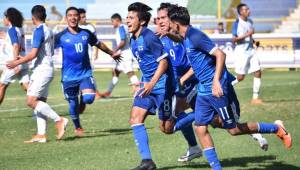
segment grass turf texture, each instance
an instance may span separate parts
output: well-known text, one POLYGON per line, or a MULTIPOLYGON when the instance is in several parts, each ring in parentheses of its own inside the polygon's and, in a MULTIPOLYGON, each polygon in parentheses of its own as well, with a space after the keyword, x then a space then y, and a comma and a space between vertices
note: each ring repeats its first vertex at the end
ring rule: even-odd
MULTIPOLYGON (((35 133, 36 123, 32 118, 32 111, 25 106, 25 95, 16 82, 8 88, 6 98, 0 108, 0 169, 96 169, 107 170, 130 169, 139 164, 140 160, 132 135, 131 129, 128 122, 132 100, 126 76, 122 75, 120 80, 113 93, 113 98, 96 100, 93 105, 88 106, 85 112, 81 117, 82 123, 85 130, 85 136, 81 138, 74 137, 74 129, 71 120, 64 139, 60 141, 55 141, 54 123, 48 120, 48 144, 24 144, 23 141, 28 139, 35 133)), ((269 151, 265 152, 260 149, 255 141, 247 135, 243 136, 231 137, 225 130, 209 128, 215 142, 215 144, 219 158, 224 169, 289 169, 300 169, 300 149, 299 145, 300 133, 295 130, 300 130, 300 83, 299 72, 295 71, 287 72, 263 71, 261 95, 265 103, 259 106, 254 106, 249 104, 252 94, 252 77, 248 76, 245 80, 235 87, 241 104, 241 121, 258 121, 272 122, 277 119, 283 120, 288 130, 292 133, 294 141, 292 150, 286 150, 281 142, 273 135, 265 135, 269 143, 269 151)), ((146 126, 148 131, 153 158, 159 169, 210 169, 208 164, 203 157, 186 164, 177 162, 177 158, 186 151, 187 146, 180 132, 173 135, 163 135, 158 128, 158 120, 156 116, 149 116, 146 121, 146 126)), ((56 76, 51 85, 48 102, 60 115, 66 115, 69 119, 67 102, 63 98, 60 82, 60 73, 56 71, 56 76)), ((100 92, 104 90, 111 78, 111 74, 107 72, 96 72, 95 75, 100 92)))

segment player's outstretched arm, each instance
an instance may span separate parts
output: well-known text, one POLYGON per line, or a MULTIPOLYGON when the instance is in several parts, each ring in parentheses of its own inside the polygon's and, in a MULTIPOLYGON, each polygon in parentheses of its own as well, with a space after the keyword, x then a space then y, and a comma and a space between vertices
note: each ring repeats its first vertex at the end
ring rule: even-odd
POLYGON ((39 49, 37 48, 32 48, 32 49, 27 55, 23 57, 19 56, 18 59, 13 60, 11 61, 7 61, 9 62, 5 65, 10 69, 12 69, 21 64, 26 63, 34 59, 35 57, 36 59, 37 54, 39 49))
POLYGON ((180 79, 180 86, 183 86, 184 85, 186 80, 187 80, 194 75, 194 72, 192 68, 190 68, 180 79))
POLYGON ((212 92, 214 96, 219 97, 223 96, 223 91, 221 85, 219 81, 223 72, 225 65, 226 54, 221 50, 217 48, 216 48, 212 54, 212 55, 216 57, 216 65, 214 79, 213 78, 212 92))
POLYGON ((116 52, 123 48, 126 44, 126 41, 125 40, 121 40, 117 47, 114 51, 116 52))
POLYGON ((158 67, 153 76, 150 82, 145 82, 144 85, 144 90, 141 94, 140 92, 140 96, 145 96, 150 94, 153 88, 162 75, 165 73, 168 67, 168 62, 166 58, 164 58, 160 60, 159 63, 158 67))
POLYGON ((114 52, 109 48, 102 42, 99 42, 96 46, 103 51, 111 56, 115 61, 120 62, 122 57, 121 57, 120 53, 114 52))

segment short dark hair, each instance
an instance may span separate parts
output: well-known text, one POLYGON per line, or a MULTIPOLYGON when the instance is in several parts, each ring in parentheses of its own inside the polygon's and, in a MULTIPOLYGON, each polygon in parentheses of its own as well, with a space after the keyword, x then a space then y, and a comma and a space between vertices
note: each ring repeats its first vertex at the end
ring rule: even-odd
POLYGON ((78 12, 78 14, 80 14, 78 8, 72 6, 68 8, 67 8, 65 13, 67 16, 67 14, 70 10, 74 10, 78 12))
POLYGON ((188 11, 187 8, 180 6, 174 6, 168 13, 168 17, 172 20, 170 21, 175 21, 181 24, 182 25, 190 25, 190 16, 188 11))
POLYGON ((78 8, 78 13, 80 14, 84 13, 85 15, 86 11, 84 8, 78 8))
POLYGON ((9 8, 4 12, 4 16, 10 21, 12 26, 20 27, 20 29, 23 25, 24 18, 21 12, 15 8, 11 7, 9 8))
POLYGON ((31 12, 32 16, 33 16, 39 20, 44 22, 45 21, 47 16, 46 11, 46 9, 41 5, 36 5, 32 8, 31 12))
POLYGON ((246 4, 242 3, 240 3, 237 7, 237 12, 240 16, 240 11, 242 7, 247 6, 246 4))
POLYGON ((152 8, 140 2, 135 2, 128 6, 128 11, 132 11, 137 12, 138 17, 140 21, 144 21, 145 23, 144 22, 143 26, 147 26, 149 22, 151 17, 151 13, 148 11, 152 10, 152 8))
POLYGON ((122 21, 122 19, 119 13, 114 13, 111 17, 111 19, 120 19, 118 20, 122 21))
POLYGON ((224 23, 222 22, 218 22, 218 25, 222 25, 223 27, 224 23))
POLYGON ((169 10, 169 8, 173 5, 170 3, 161 3, 157 10, 158 11, 165 9, 169 10))

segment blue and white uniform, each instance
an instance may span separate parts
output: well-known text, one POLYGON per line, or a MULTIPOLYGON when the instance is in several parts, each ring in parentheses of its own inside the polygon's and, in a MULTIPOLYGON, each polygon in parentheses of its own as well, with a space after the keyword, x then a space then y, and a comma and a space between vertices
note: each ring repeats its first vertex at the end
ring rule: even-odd
MULTIPOLYGON (((19 54, 21 56, 25 56, 25 37, 23 29, 18 27, 10 26, 7 32, 5 40, 2 51, 4 62, 11 60, 14 60, 14 56, 13 47, 16 43, 20 47, 19 54)), ((29 81, 29 76, 28 72, 29 68, 27 63, 17 66, 20 71, 18 74, 15 74, 15 70, 6 68, 4 69, 1 75, 0 82, 3 84, 7 84, 12 83, 14 79, 18 79, 20 84, 23 83, 28 83, 29 81)))
POLYGON ((123 71, 126 74, 133 71, 133 64, 134 60, 132 52, 130 49, 130 43, 129 45, 130 36, 128 32, 126 31, 128 30, 125 25, 121 24, 118 28, 115 29, 115 34, 116 44, 118 45, 122 42, 120 41, 125 41, 125 45, 121 50, 120 48, 121 52, 122 57, 123 57, 121 62, 117 62, 115 66, 115 69, 119 71, 123 71))
MULTIPOLYGON (((167 60, 168 54, 164 50, 163 46, 158 38, 152 31, 145 27, 144 26, 139 36, 140 37, 131 37, 130 43, 132 52, 138 63, 141 70, 142 76, 141 82, 150 82, 156 71, 159 65, 159 61, 166 58, 167 60)), ((143 89, 136 94, 134 101, 133 106, 139 107, 145 109, 150 113, 155 114, 157 108, 159 111, 159 119, 164 121, 170 119, 172 115, 172 103, 170 100, 174 92, 174 77, 172 69, 168 69, 160 78, 155 85, 152 91, 148 96, 140 97, 139 93, 143 91, 143 89)), ((143 88, 143 84, 141 84, 141 88, 143 88)))
POLYGON ((33 72, 31 76, 30 77, 30 81, 29 88, 27 92, 27 95, 31 96, 42 97, 47 98, 48 94, 49 87, 54 75, 54 70, 53 57, 52 59, 54 52, 54 36, 51 30, 44 23, 37 26, 33 33, 32 44, 32 48, 39 48, 36 59, 33 62, 33 72))
MULTIPOLYGON (((253 40, 252 36, 248 37, 247 37, 243 40, 238 41, 236 44, 234 52, 235 52, 235 71, 237 74, 241 74, 243 75, 252 73, 261 69, 260 67, 260 63, 258 58, 255 54, 255 51, 253 47, 253 40)), ((252 29, 254 29, 252 20, 248 19, 247 22, 240 18, 239 18, 234 22, 233 26, 232 33, 233 36, 238 37, 243 35, 250 31, 252 29)))
POLYGON ((227 71, 226 66, 223 70, 220 80, 219 80, 223 90, 224 94, 222 97, 218 98, 212 95, 212 87, 213 79, 215 74, 216 66, 216 61, 215 56, 212 55, 217 48, 213 42, 201 31, 189 26, 187 30, 186 34, 184 38, 184 44, 188 58, 194 71, 195 75, 199 81, 198 86, 198 93, 196 102, 195 115, 195 125, 207 125, 211 123, 215 114, 218 113, 223 123, 223 128, 232 128, 236 127, 235 115, 239 115, 239 104, 237 99, 233 88, 231 82, 234 77, 227 71))
MULTIPOLYGON (((160 39, 164 47, 164 49, 168 54, 169 57, 172 64, 173 70, 178 80, 177 82, 179 83, 179 80, 191 67, 190 63, 186 55, 185 49, 182 43, 178 43, 173 41, 169 38, 166 36, 164 36, 160 38, 160 39)), ((178 91, 176 92, 176 96, 185 98, 186 96, 187 98, 187 103, 191 104, 191 106, 195 106, 194 105, 195 100, 191 100, 196 96, 196 87, 198 83, 197 77, 193 76, 192 77, 188 79, 185 83, 184 87, 180 87, 178 91)))
POLYGON ((96 36, 88 30, 82 29, 79 28, 78 34, 73 34, 66 29, 55 36, 55 48, 61 47, 62 49, 63 60, 62 67, 62 81, 65 97, 66 99, 71 98, 78 97, 80 91, 84 89, 95 89, 94 78, 93 80, 92 70, 90 62, 88 53, 88 49, 89 45, 93 46, 99 43, 96 36))

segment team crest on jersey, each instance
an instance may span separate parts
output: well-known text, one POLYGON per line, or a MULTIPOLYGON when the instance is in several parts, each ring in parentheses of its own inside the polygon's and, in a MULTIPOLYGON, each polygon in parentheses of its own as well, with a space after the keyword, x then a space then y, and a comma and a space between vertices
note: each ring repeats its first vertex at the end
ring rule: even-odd
POLYGON ((143 46, 138 46, 138 51, 143 51, 143 46))
POLYGON ((86 36, 82 36, 82 40, 87 40, 89 38, 86 36))
POLYGON ((71 40, 70 39, 66 39, 65 42, 69 43, 71 40))

